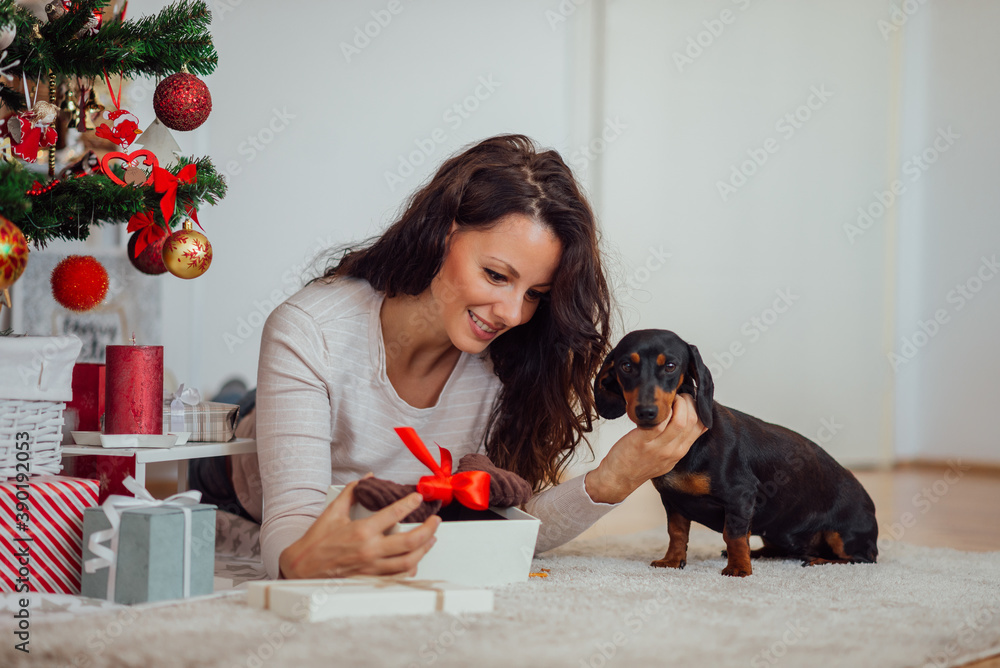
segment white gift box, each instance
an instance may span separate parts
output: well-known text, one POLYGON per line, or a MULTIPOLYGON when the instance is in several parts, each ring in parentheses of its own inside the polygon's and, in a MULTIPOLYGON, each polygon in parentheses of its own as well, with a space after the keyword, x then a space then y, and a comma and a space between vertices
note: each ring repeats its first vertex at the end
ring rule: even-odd
POLYGON ((0 480, 21 475, 53 475, 61 472, 61 446, 63 434, 65 403, 73 399, 72 378, 74 366, 83 342, 75 336, 42 337, 38 336, 1 336, 0 341, 0 480))
POLYGON ((253 608, 269 610, 287 619, 298 621, 320 621, 333 618, 384 615, 423 614, 440 611, 452 614, 491 612, 493 608, 493 591, 468 588, 447 582, 370 576, 371 577, 303 580, 252 581, 247 583, 247 603, 253 608))
MULTIPOLYGON (((538 519, 515 507, 505 508, 492 507, 487 511, 468 511, 485 519, 441 522, 435 533, 436 543, 419 562, 415 577, 419 579, 438 580, 469 586, 496 586, 528 580, 540 523, 538 519)), ((361 519, 373 513, 358 504, 353 504, 350 513, 351 519, 361 519)), ((397 523, 388 533, 408 531, 421 526, 419 523, 397 523)), ((343 486, 334 485, 328 489, 327 505, 340 494, 343 486)))
POLYGON ((0 336, 0 399, 63 402, 72 400, 72 375, 74 366, 82 347, 82 341, 76 336, 43 337, 39 336, 0 336))

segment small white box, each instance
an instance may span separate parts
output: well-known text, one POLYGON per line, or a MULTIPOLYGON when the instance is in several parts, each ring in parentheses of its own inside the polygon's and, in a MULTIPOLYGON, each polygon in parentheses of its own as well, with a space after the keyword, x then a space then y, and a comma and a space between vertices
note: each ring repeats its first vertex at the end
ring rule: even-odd
MULTIPOLYGON (((538 519, 515 507, 505 508, 492 507, 487 511, 468 511, 488 517, 487 513, 494 513, 504 519, 461 520, 441 522, 435 533, 437 542, 420 561, 415 577, 419 579, 438 580, 475 587, 504 585, 528 580, 540 523, 538 519)), ((358 504, 353 504, 350 513, 351 519, 361 519, 373 514, 358 504)), ((388 533, 412 530, 421 525, 417 523, 397 523, 388 533)), ((327 505, 339 495, 344 486, 331 485, 328 492, 327 505)))
POLYGON ((0 336, 0 481, 26 472, 32 475, 56 475, 62 470, 62 446, 66 403, 73 398, 72 381, 73 369, 82 347, 82 341, 76 336, 0 336))
POLYGON ((53 337, 35 336, 12 336, 0 337, 0 399, 63 402, 71 401, 73 397, 72 386, 73 369, 83 344, 78 337, 70 335, 53 337))
POLYGON ((494 599, 493 591, 469 588, 445 582, 391 578, 367 577, 307 580, 252 581, 247 583, 247 601, 250 606, 259 609, 268 609, 282 617, 298 621, 318 621, 341 617, 411 614, 425 614, 440 610, 451 614, 492 612, 494 599))

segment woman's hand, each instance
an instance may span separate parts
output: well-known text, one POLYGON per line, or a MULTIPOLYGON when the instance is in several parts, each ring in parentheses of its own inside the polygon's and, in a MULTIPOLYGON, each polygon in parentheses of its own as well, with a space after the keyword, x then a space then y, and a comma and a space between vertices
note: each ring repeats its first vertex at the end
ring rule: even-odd
POLYGON ((348 517, 357 480, 347 485, 336 499, 328 506, 304 535, 280 554, 279 566, 282 577, 289 579, 343 577, 360 574, 375 575, 406 573, 410 575, 415 573, 418 562, 436 541, 434 534, 441 521, 439 516, 432 516, 415 529, 386 536, 384 532, 417 508, 423 500, 419 493, 410 494, 365 519, 352 520, 348 517))
POLYGON ((585 479, 586 490, 593 501, 600 503, 617 503, 622 501, 645 481, 667 473, 685 456, 692 445, 707 430, 698 418, 693 398, 686 394, 676 394, 671 419, 651 429, 633 429, 614 444, 597 469, 588 473, 585 479))

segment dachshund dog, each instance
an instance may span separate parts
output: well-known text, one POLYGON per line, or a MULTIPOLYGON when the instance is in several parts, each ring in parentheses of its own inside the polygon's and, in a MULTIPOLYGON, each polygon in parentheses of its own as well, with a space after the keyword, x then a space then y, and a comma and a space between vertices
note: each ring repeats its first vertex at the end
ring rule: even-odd
POLYGON ((715 403, 713 380, 696 347, 666 330, 637 330, 626 335, 605 359, 594 385, 597 413, 610 420, 626 414, 640 428, 651 428, 671 418, 674 396, 679 392, 693 395, 699 420, 707 428, 671 472, 652 480, 666 509, 669 546, 663 559, 652 562, 651 566, 679 568, 685 567, 690 524, 693 520, 723 534, 728 562, 721 574, 742 577, 752 574, 751 558, 768 557, 801 559, 806 564, 876 562, 877 527, 873 502, 858 480, 820 447, 800 434, 715 403), (761 536, 764 548, 750 551, 749 535, 761 536))

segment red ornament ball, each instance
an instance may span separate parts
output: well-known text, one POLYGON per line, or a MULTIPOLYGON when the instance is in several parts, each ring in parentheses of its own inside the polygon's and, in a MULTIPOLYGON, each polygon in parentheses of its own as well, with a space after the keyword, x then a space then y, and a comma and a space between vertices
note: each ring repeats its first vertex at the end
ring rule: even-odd
POLYGON ((102 302, 107 294, 109 285, 108 274, 104 267, 92 256, 71 255, 60 262, 53 271, 51 277, 51 284, 53 296, 59 304, 68 309, 79 312, 88 311, 102 302))
POLYGON ((129 241, 127 252, 129 258, 134 267, 141 272, 150 275, 156 275, 164 273, 168 270, 163 262, 162 255, 163 246, 169 235, 165 234, 152 243, 147 244, 141 253, 137 257, 135 254, 136 242, 141 231, 133 234, 129 241))
POLYGON ((169 128, 180 131, 190 131, 200 126, 208 117, 212 108, 211 96, 207 87, 200 79, 188 73, 177 73, 167 77, 159 83, 154 93, 153 106, 156 115, 163 124, 169 128))

